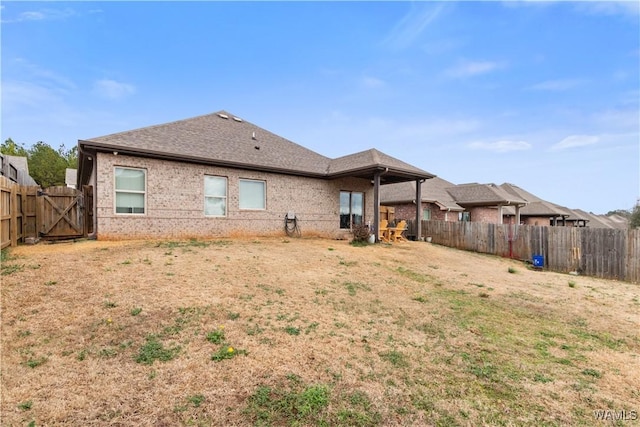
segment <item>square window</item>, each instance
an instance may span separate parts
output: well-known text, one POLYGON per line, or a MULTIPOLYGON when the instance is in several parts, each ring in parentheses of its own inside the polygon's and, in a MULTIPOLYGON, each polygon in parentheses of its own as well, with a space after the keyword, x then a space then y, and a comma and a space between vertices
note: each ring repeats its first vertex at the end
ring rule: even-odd
POLYGON ((239 208, 249 210, 262 210, 266 209, 266 182, 264 181, 241 179, 239 181, 239 208))
POLYGON ((115 167, 115 212, 121 214, 145 214, 146 194, 146 171, 142 169, 115 167))

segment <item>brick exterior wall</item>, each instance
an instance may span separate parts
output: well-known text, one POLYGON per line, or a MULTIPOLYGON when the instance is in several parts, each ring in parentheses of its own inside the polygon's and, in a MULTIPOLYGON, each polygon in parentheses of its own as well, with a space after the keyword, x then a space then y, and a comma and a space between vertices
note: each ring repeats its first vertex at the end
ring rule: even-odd
MULTIPOLYGON (((551 223, 549 217, 537 217, 530 216, 526 217, 522 217, 522 221, 523 221, 525 225, 546 226, 550 226, 551 223)), ((561 222, 559 222, 559 225, 561 225, 561 222)))
POLYGON ((495 223, 500 223, 498 208, 482 207, 472 207, 466 210, 470 213, 470 222, 495 223))
MULTIPOLYGON (((431 214, 431 220, 446 221, 458 221, 459 217, 458 212, 449 212, 442 210, 438 205, 434 203, 422 202, 423 211, 426 210, 430 210, 431 214)), ((391 205, 395 208, 395 218, 399 220, 414 220, 416 215, 416 205, 412 203, 391 205)))
POLYGON ((120 155, 97 153, 94 181, 95 219, 98 239, 155 238, 194 238, 248 236, 286 235, 284 229, 284 217, 287 212, 293 211, 298 219, 298 225, 303 236, 319 236, 333 238, 350 238, 349 230, 340 230, 339 213, 339 194, 341 190, 365 192, 365 222, 373 222, 373 187, 370 180, 354 178, 329 180, 300 177, 271 173, 120 155), (146 209, 144 215, 115 214, 115 184, 114 171, 116 166, 146 169, 146 209), (204 213, 204 175, 222 176, 227 178, 227 216, 222 218, 206 217, 204 213), (239 210, 238 180, 242 178, 266 181, 266 210, 239 210))

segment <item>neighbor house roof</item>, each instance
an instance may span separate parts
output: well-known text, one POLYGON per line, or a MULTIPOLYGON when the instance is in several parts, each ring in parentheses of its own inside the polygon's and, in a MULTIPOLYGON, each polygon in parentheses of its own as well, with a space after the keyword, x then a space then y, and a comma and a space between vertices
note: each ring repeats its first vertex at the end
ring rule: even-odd
POLYGON ((569 209, 559 206, 544 200, 527 191, 516 185, 508 183, 504 183, 500 187, 506 192, 527 201, 527 205, 520 210, 520 214, 523 216, 546 216, 550 217, 563 216, 567 217, 571 215, 571 213, 569 209))
POLYGON ((505 190, 493 183, 487 184, 469 183, 446 188, 458 205, 466 207, 477 206, 489 206, 526 205, 527 201, 519 196, 506 192, 505 190))
POLYGON ((27 157, 1 154, 2 160, 2 175, 5 175, 19 184, 27 186, 36 186, 39 184, 29 175, 28 161, 27 157), (13 169, 13 172, 10 170, 13 169))
POLYGON ((392 180, 423 178, 432 178, 432 174, 375 150, 369 150, 335 159, 331 159, 284 138, 279 136, 225 111, 219 112, 187 119, 79 141, 81 152, 89 150, 110 151, 126 154, 224 166, 308 176, 328 178, 343 176, 369 176, 372 171, 388 171, 387 179, 392 180))
MULTIPOLYGON (((439 177, 435 177, 422 182, 421 188, 421 196, 422 202, 436 203, 441 210, 462 211, 465 209, 457 204, 452 197, 445 189, 454 186, 454 184, 439 177)), ((382 203, 391 204, 406 203, 410 203, 415 200, 416 192, 416 181, 409 181, 400 183, 386 185, 381 187, 380 192, 380 198, 382 203)))

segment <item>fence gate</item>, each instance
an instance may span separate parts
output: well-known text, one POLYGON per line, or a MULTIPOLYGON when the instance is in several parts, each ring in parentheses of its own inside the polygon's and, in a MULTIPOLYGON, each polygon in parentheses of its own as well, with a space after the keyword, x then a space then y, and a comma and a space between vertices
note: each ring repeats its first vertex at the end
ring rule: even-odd
POLYGON ((86 225, 84 207, 84 197, 83 192, 72 188, 61 186, 55 186, 38 192, 37 202, 38 208, 38 233, 41 238, 46 239, 68 239, 86 236, 86 225))

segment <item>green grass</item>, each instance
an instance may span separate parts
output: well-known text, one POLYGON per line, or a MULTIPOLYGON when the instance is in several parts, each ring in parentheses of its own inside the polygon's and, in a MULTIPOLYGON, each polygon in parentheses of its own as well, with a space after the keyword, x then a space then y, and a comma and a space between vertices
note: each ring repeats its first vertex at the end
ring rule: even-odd
POLYGON ((408 268, 400 266, 401 267, 397 267, 396 271, 403 276, 420 283, 424 283, 431 282, 434 280, 433 276, 426 274, 416 272, 408 268))
POLYGON ((245 355, 247 354, 246 350, 238 349, 228 345, 224 345, 219 348, 216 352, 211 355, 211 360, 218 362, 229 359, 231 359, 239 355, 245 355))
POLYGON ((26 411, 31 410, 33 406, 33 402, 29 400, 30 401, 25 401, 18 404, 18 408, 21 410, 26 411))
POLYGON ((360 282, 353 282, 349 281, 344 283, 343 284, 350 296, 356 296, 358 290, 370 291, 371 287, 370 286, 360 282))
POLYGON ((148 365, 153 364, 156 360, 166 362, 175 358, 180 352, 180 346, 175 346, 170 348, 166 348, 163 343, 159 341, 158 337, 154 335, 148 335, 145 340, 145 344, 141 346, 138 353, 135 358, 135 362, 148 365))
POLYGON ((42 365, 47 362, 48 358, 43 356, 42 357, 34 358, 29 358, 25 363, 25 365, 31 368, 35 368, 42 365))
POLYGON ((224 329, 219 329, 214 331, 209 332, 206 336, 207 341, 214 344, 218 344, 222 343, 225 339, 224 329))
POLYGON ((300 335, 300 328, 299 328, 292 326, 286 326, 284 329, 285 332, 290 335, 294 335, 295 336, 300 335))
POLYGON ((385 360, 395 367, 408 367, 409 365, 407 358, 403 353, 396 350, 390 350, 390 351, 379 353, 379 356, 384 360, 385 360))

